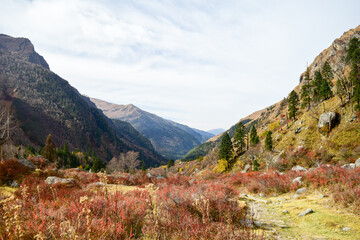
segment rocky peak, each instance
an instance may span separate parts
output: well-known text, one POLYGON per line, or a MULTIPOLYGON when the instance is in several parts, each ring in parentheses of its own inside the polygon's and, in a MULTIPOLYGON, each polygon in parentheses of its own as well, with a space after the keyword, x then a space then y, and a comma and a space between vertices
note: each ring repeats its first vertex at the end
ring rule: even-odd
MULTIPOLYGON (((347 49, 349 43, 351 39, 355 37, 360 39, 360 24, 357 28, 351 29, 347 31, 339 38, 334 40, 330 47, 324 50, 318 55, 310 66, 309 65, 310 71, 310 77, 313 78, 316 71, 321 71, 322 68, 325 62, 328 61, 334 72, 335 78, 343 72, 345 67, 344 57, 346 57, 347 49)), ((305 72, 300 76, 300 86, 302 85, 305 72)))
POLYGON ((3 52, 16 54, 20 56, 26 60, 32 63, 40 65, 45 68, 49 70, 49 66, 48 64, 43 57, 36 52, 33 45, 29 39, 25 38, 15 38, 4 34, 0 34, 0 53, 3 52))

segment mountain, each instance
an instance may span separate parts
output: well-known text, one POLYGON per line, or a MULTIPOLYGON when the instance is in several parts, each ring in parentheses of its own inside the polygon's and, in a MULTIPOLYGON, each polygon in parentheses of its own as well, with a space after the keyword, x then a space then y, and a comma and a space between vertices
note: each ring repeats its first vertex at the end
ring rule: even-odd
POLYGON ((209 133, 214 134, 212 135, 217 135, 226 131, 225 129, 219 128, 217 129, 213 129, 206 131, 209 133))
POLYGON ((185 125, 180 124, 173 121, 164 119, 154 114, 145 111, 131 104, 125 105, 119 105, 106 102, 95 98, 90 98, 100 110, 101 109, 106 116, 112 119, 117 119, 128 122, 147 138, 149 138, 156 151, 163 155, 164 157, 177 159, 183 157, 189 150, 211 138, 213 135, 204 131, 191 128, 185 125))
MULTIPOLYGON (((261 142, 256 149, 251 149, 240 157, 243 162, 251 164, 254 158, 264 165, 277 163, 276 159, 286 159, 287 163, 282 167, 300 164, 310 167, 317 163, 331 162, 336 163, 345 163, 352 162, 360 156, 360 120, 360 112, 355 110, 354 98, 347 99, 354 93, 354 84, 351 80, 351 63, 346 61, 350 40, 354 38, 360 39, 360 26, 346 32, 318 55, 307 69, 300 76, 298 85, 294 90, 300 98, 300 103, 296 106, 298 111, 295 119, 288 119, 288 97, 279 102, 272 105, 265 109, 256 112, 240 120, 248 130, 254 125, 257 129, 261 142), (324 101, 316 100, 314 80, 318 71, 323 75, 322 71, 326 62, 330 65, 332 75, 329 80, 330 89, 333 94, 324 101), (274 152, 266 152, 264 148, 265 135, 266 131, 272 131, 274 152), (319 128, 323 113, 334 112, 334 118, 326 129, 319 128), (310 103, 301 107, 303 100, 301 98, 302 88, 306 83, 310 88, 310 103), (303 149, 302 156, 296 156, 297 149, 303 149), (344 84, 339 85, 338 80, 342 80, 344 84)), ((204 156, 214 149, 219 149, 221 133, 191 150, 184 158, 193 159, 199 156, 204 156)), ((237 123, 228 130, 230 136, 233 137, 237 123)), ((356 78, 360 79, 359 72, 356 78)), ((360 45, 356 51, 360 51, 360 45)))
POLYGON ((1 34, 0 39, 0 84, 1 88, 0 97, 1 105, 8 107, 12 110, 14 127, 11 138, 15 145, 22 145, 43 146, 48 134, 52 134, 53 140, 56 146, 62 146, 66 141, 70 150, 79 149, 83 151, 93 151, 99 157, 105 160, 109 160, 120 153, 132 150, 138 152, 141 159, 145 160, 148 167, 164 162, 164 158, 157 154, 148 139, 139 134, 131 125, 125 122, 110 120, 88 99, 83 96, 65 80, 49 70, 49 66, 44 58, 34 51, 34 47, 27 38, 15 38, 1 34))

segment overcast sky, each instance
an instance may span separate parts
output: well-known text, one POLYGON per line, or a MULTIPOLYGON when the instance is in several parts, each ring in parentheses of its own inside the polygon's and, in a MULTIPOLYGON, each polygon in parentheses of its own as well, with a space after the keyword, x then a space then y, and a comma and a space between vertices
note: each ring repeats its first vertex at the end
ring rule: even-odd
POLYGON ((327 47, 344 32, 360 24, 360 1, 341 0, 335 1, 325 0, 321 1, 311 0, 294 1, 214 0, 129 0, 125 1, 89 0, 0 0, 0 32, 11 36, 29 38, 35 46, 36 51, 46 59, 52 70, 66 80, 83 94, 118 104, 126 104, 131 103, 145 110, 171 120, 204 130, 215 128, 228 128, 242 118, 253 112, 266 107, 282 99, 298 84, 299 76, 320 52, 327 47))

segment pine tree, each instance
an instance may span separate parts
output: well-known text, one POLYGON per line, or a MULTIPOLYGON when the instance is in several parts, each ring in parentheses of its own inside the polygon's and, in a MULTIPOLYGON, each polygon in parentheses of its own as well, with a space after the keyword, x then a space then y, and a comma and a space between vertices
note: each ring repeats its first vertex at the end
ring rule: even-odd
POLYGON ((141 167, 142 171, 146 171, 146 165, 144 160, 142 160, 142 166, 141 167))
POLYGON ((260 140, 259 141, 259 137, 257 133, 257 129, 256 129, 255 125, 253 125, 251 130, 250 133, 250 145, 254 146, 258 144, 260 140))
POLYGON ((267 131, 266 133, 265 142, 265 146, 266 150, 271 151, 272 151, 273 147, 272 137, 272 133, 271 131, 267 131))
POLYGON ((44 157, 50 161, 53 162, 57 160, 57 152, 54 142, 53 144, 52 136, 50 133, 47 137, 45 145, 42 149, 42 153, 43 157, 44 157))
POLYGON ((297 93, 293 90, 290 94, 288 102, 288 108, 289 116, 290 120, 291 118, 295 119, 297 111, 298 111, 297 106, 299 102, 299 98, 297 93))
POLYGON ((227 132, 225 132, 222 137, 221 143, 220 145, 220 149, 218 155, 219 159, 224 159, 228 161, 229 161, 232 155, 232 152, 233 148, 231 140, 227 132))
POLYGON ((320 71, 316 71, 315 73, 315 77, 312 85, 313 89, 312 95, 313 95, 312 97, 315 102, 319 102, 321 99, 320 90, 322 85, 323 79, 322 75, 321 75, 320 71))
POLYGON ((310 109, 311 99, 311 85, 309 83, 305 83, 301 88, 301 93, 300 97, 302 101, 301 103, 301 107, 304 108, 307 106, 308 110, 310 109))
POLYGON ((332 94, 331 88, 330 88, 328 80, 327 80, 323 78, 320 89, 320 95, 322 100, 326 100, 330 98, 332 94))
POLYGON ((174 161, 171 157, 171 159, 169 159, 167 166, 168 169, 172 167, 173 165, 174 167, 174 161))
POLYGON ((244 125, 240 122, 237 127, 235 133, 234 140, 234 144, 237 149, 237 153, 240 154, 245 150, 246 145, 245 141, 246 133, 244 127, 244 125))
POLYGON ((332 69, 328 61, 326 61, 323 66, 321 74, 323 78, 324 79, 330 83, 331 85, 331 81, 334 77, 332 69))

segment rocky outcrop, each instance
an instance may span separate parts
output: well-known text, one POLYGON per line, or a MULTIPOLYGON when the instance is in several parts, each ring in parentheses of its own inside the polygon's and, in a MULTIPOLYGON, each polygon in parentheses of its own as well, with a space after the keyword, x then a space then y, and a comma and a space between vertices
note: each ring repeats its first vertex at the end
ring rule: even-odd
POLYGON ((328 129, 332 129, 331 128, 335 123, 336 118, 336 114, 333 112, 327 112, 329 113, 325 113, 321 114, 318 123, 318 128, 321 130, 325 129, 324 128, 328 129))
POLYGON ((31 170, 35 170, 36 168, 36 167, 33 162, 30 161, 26 159, 22 158, 21 158, 17 160, 19 161, 18 162, 23 165, 27 167, 31 170))
MULTIPOLYGON (((310 71, 310 78, 313 79, 316 71, 321 71, 324 63, 328 61, 330 65, 334 72, 334 75, 340 75, 345 67, 345 61, 343 60, 346 55, 349 42, 354 37, 360 38, 360 26, 357 27, 346 32, 339 38, 333 41, 330 47, 329 47, 320 53, 309 67, 310 71)), ((305 73, 300 76, 300 87, 306 81, 302 81, 305 73)))
POLYGON ((355 163, 355 167, 360 167, 360 158, 356 160, 355 163))
POLYGON ((298 217, 302 217, 309 214, 313 213, 313 210, 312 209, 308 209, 304 211, 299 214, 298 217))
POLYGON ((71 178, 61 178, 54 176, 50 176, 45 180, 45 184, 46 183, 50 185, 57 184, 57 183, 66 184, 71 184, 75 183, 75 179, 71 178))
POLYGON ((24 58, 25 60, 35 64, 37 64, 47 69, 50 69, 48 64, 43 57, 36 52, 33 45, 29 39, 25 38, 15 38, 2 34, 0 34, 0 51, 7 52, 9 52, 17 54, 24 58))
POLYGON ((307 169, 301 166, 298 165, 294 167, 290 170, 293 171, 299 172, 303 172, 307 171, 307 169))

